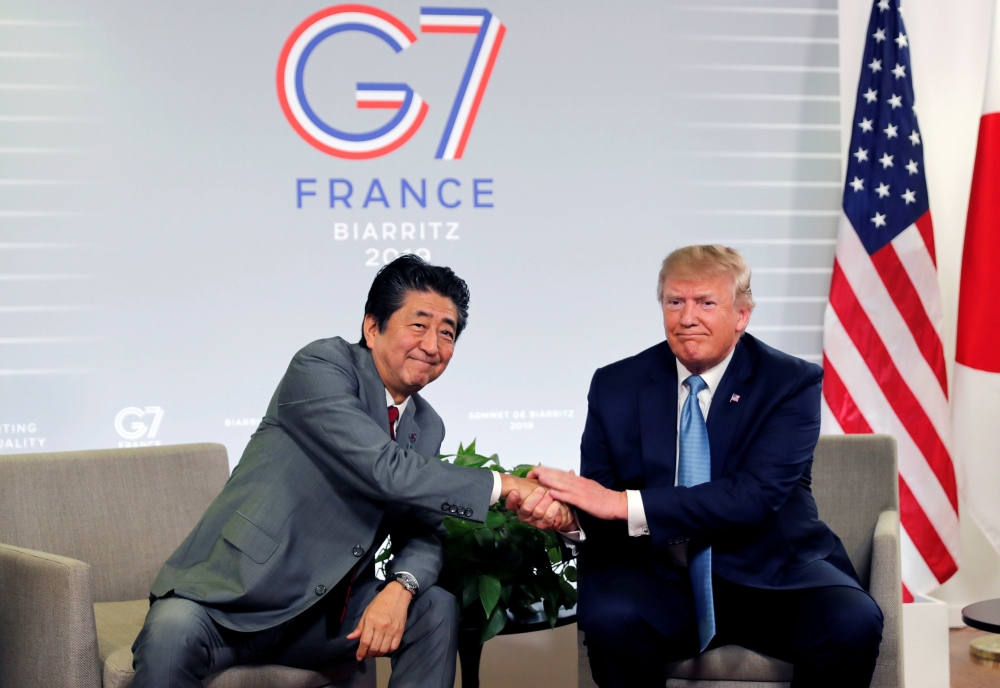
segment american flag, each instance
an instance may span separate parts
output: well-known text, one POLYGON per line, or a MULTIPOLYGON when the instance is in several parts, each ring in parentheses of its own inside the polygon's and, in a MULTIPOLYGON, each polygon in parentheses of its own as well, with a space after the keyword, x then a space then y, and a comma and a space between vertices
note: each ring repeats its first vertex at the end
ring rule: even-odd
POLYGON ((951 439, 947 381, 941 335, 942 314, 932 225, 923 166, 922 141, 915 113, 909 43, 897 0, 878 0, 872 6, 855 110, 840 224, 824 330, 823 432, 831 433, 886 433, 894 436, 898 443, 903 595, 910 602, 913 592, 930 592, 958 571, 959 533, 957 490, 950 448, 951 439))

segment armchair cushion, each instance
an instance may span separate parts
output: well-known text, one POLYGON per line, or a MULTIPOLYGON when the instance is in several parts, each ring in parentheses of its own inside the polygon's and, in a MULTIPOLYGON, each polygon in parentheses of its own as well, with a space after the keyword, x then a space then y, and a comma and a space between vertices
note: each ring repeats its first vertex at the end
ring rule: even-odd
POLYGON ((736 645, 725 645, 711 650, 699 656, 668 664, 666 668, 668 677, 682 679, 705 681, 726 681, 786 682, 791 680, 793 665, 736 645))

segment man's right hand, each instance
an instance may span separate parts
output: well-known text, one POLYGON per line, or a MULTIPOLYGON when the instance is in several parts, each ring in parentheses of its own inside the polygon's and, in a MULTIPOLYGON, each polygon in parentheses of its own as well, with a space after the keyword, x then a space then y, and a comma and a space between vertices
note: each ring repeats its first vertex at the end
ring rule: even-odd
POLYGON ((501 473, 501 499, 507 497, 512 491, 516 491, 522 495, 528 495, 540 486, 539 482, 534 479, 522 478, 506 473, 501 473))
POLYGON ((560 532, 567 532, 579 530, 574 513, 569 507, 553 499, 551 493, 541 486, 523 498, 516 489, 508 495, 506 502, 506 509, 517 512, 519 520, 542 530, 554 530, 560 532))

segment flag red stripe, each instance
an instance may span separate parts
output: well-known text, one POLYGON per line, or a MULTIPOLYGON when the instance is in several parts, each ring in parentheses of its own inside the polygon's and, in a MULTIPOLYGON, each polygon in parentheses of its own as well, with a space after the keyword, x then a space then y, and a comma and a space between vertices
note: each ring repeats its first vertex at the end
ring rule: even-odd
POLYGON ((928 518, 901 475, 899 481, 900 520, 915 546, 938 581, 948 580, 958 569, 957 565, 941 538, 938 532, 928 518))
POLYGON ((904 582, 902 585, 902 591, 903 603, 911 603, 914 601, 914 597, 904 582))
POLYGON ((996 300, 995 295, 996 267, 1000 262, 1000 234, 996 225, 1000 212, 1000 112, 982 115, 969 203, 963 255, 959 301, 956 361, 971 368, 995 373, 1000 371, 1000 348, 997 344, 996 329, 996 300))
POLYGON ((881 279, 914 338, 920 351, 937 378, 946 398, 948 393, 943 349, 939 335, 930 320, 917 291, 905 270, 891 242, 871 255, 872 262, 881 279))
POLYGON ((842 430, 847 434, 872 434, 873 430, 864 418, 839 375, 824 353, 823 362, 824 373, 823 388, 823 394, 831 411, 837 419, 842 430))
POLYGON ((953 467, 948 452, 923 408, 898 371, 878 332, 857 299, 838 262, 835 257, 830 295, 830 303, 855 347, 865 362, 900 422, 904 426, 937 478, 956 513, 958 509, 956 484, 953 467))
MULTIPOLYGON (((958 568, 938 533, 903 478, 899 475, 900 520, 927 564, 939 581, 947 580, 958 568)), ((861 413, 846 387, 828 358, 824 356, 824 371, 823 393, 831 410, 837 418, 844 432, 850 434, 872 434, 872 429, 861 413)))
POLYGON ((933 264, 937 268, 936 259, 936 254, 933 225, 931 217, 930 209, 914 222, 926 246, 931 258, 933 264))

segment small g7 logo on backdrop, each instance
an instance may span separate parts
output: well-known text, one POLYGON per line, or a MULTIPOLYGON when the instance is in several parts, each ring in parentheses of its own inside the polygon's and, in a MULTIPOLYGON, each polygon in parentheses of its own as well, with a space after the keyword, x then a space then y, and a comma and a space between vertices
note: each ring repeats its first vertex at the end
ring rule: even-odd
MULTIPOLYGON (((311 145, 328 154, 345 159, 368 159, 385 155, 406 143, 423 124, 429 105, 405 83, 357 83, 355 98, 357 107, 362 109, 381 108, 397 111, 391 120, 380 128, 359 134, 340 131, 321 119, 310 105, 304 87, 303 76, 309 57, 321 42, 338 33, 350 31, 366 32, 380 39, 398 53, 414 43, 418 37, 395 16, 377 8, 359 4, 347 4, 329 7, 308 17, 289 36, 280 55, 277 72, 277 91, 284 114, 297 133, 311 145)), ((439 159, 461 159, 505 33, 505 26, 486 9, 421 7, 420 24, 422 33, 464 33, 477 35, 435 157, 439 159)))
POLYGON ((143 408, 135 407, 127 407, 118 412, 115 418, 114 425, 117 432, 124 440, 138 440, 144 436, 149 440, 155 439, 163 417, 164 412, 161 407, 153 406, 148 406, 143 408), (133 418, 141 419, 152 415, 149 425, 141 420, 136 420, 126 423, 126 419, 133 418))

